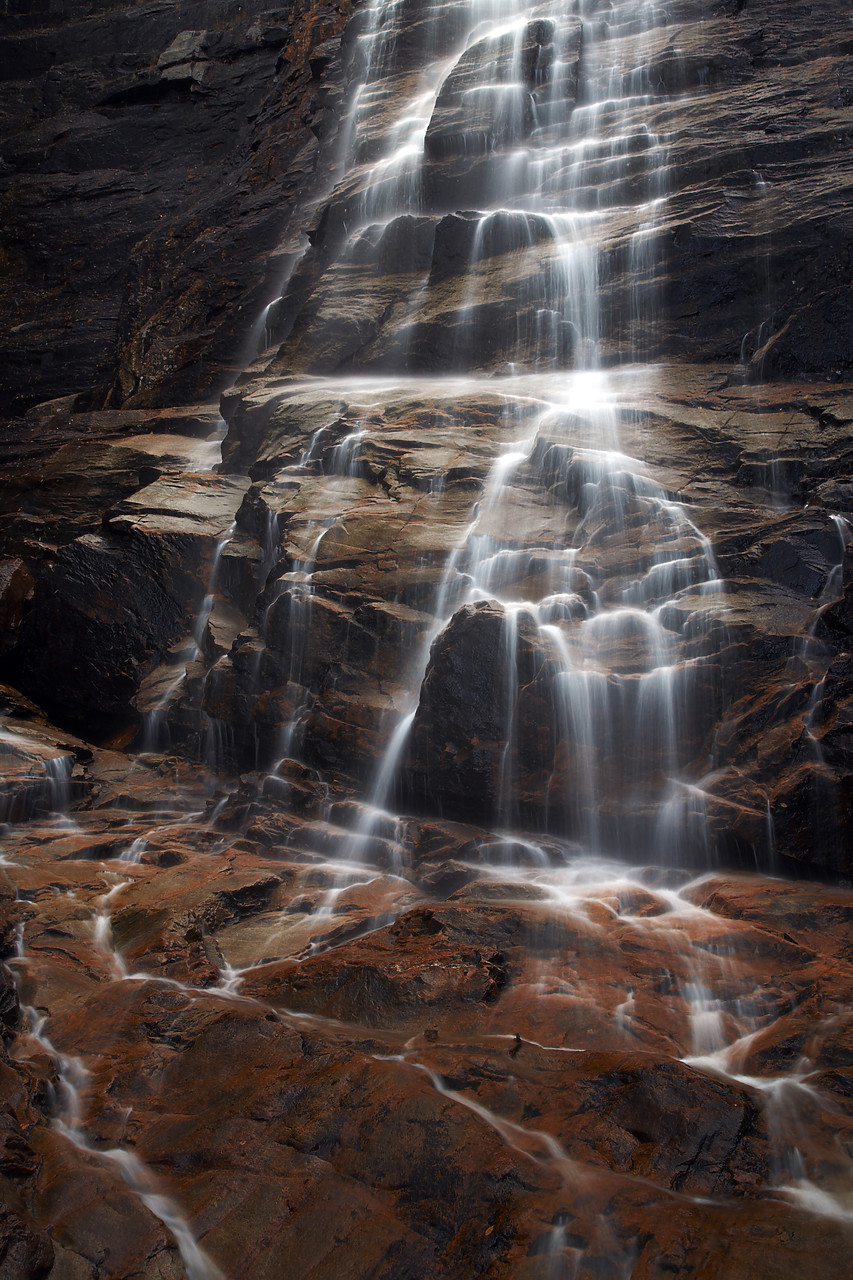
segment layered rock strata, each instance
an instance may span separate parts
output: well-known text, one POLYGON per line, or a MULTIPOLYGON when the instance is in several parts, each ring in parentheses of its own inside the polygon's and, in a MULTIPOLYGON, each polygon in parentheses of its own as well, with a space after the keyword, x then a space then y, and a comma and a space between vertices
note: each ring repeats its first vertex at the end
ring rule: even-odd
MULTIPOLYGON (((785 6, 759 2, 706 4, 685 0, 664 6, 580 6, 585 24, 559 6, 540 5, 525 28, 470 43, 444 80, 425 132, 426 156, 410 211, 393 220, 394 161, 377 159, 376 131, 395 125, 390 100, 407 91, 424 47, 414 34, 397 54, 398 77, 384 81, 385 99, 371 98, 371 131, 312 232, 312 248, 290 284, 294 302, 305 301, 277 367, 288 373, 380 368, 403 361, 410 369, 491 368, 507 360, 521 360, 537 340, 537 307, 566 288, 588 289, 583 262, 564 262, 564 235, 604 242, 595 270, 602 317, 602 355, 610 361, 632 353, 745 362, 752 377, 840 379, 851 375, 848 181, 851 93, 848 40, 834 3, 785 6), (587 111, 592 80, 595 92, 630 93, 618 146, 566 146, 567 122, 587 111), (518 74, 527 78, 516 114, 502 104, 501 84, 518 74), (600 28, 610 31, 616 71, 597 64, 600 28), (569 184, 572 208, 567 232, 565 205, 547 206, 547 192, 569 184), (523 193, 544 176, 546 199, 538 214, 523 193), (638 26, 651 18, 654 25, 638 56, 633 41, 638 26), (477 75, 495 86, 490 94, 470 88, 477 75), (577 65, 582 65, 588 82, 578 103, 577 65), (513 169, 506 166, 507 152, 526 142, 513 169), (648 201, 639 226, 635 206, 648 201)), ((458 35, 447 5, 428 34, 434 56, 454 59, 458 35)), ((569 305, 554 351, 560 365, 577 353, 578 328, 569 305)), ((408 33, 418 25, 403 12, 398 25, 408 33)))

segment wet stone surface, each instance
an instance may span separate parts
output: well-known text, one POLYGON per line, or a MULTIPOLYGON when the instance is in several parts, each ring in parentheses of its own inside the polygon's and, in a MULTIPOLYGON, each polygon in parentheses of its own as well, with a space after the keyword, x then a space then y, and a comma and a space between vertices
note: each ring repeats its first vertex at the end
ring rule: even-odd
POLYGON ((127 768, 95 804, 6 828, 1 890, 5 935, 3 1192, 20 1275, 128 1276, 278 1274, 284 1254, 297 1274, 417 1274, 551 1277, 555 1263, 592 1276, 598 1259, 624 1259, 628 1275, 701 1275, 703 1268, 755 1276, 757 1240, 787 1267, 808 1256, 810 1276, 833 1275, 851 1243, 847 1219, 853 1130, 849 1009, 853 995, 847 924, 853 907, 850 891, 747 875, 686 873, 603 861, 565 845, 496 836, 462 824, 399 820, 396 861, 353 849, 353 830, 288 815, 289 829, 272 842, 252 835, 280 815, 254 779, 253 826, 236 824, 227 804, 211 822, 216 801, 204 771, 182 776, 184 796, 196 785, 201 816, 175 811, 170 763, 152 758, 127 768), (128 798, 145 787, 151 799, 137 811, 128 798))
POLYGON ((9 14, 10 140, 0 167, 11 363, 0 392, 21 414, 4 430, 0 544, 0 1280, 35 1280, 598 1280, 833 1280, 846 1273, 853 1243, 853 918, 850 556, 853 390, 847 285, 850 84, 836 5, 763 3, 427 4, 315 5, 199 5, 177 4, 9 14), (69 72, 84 65, 90 35, 97 65, 59 81, 51 43, 66 24, 69 72), (243 366, 217 407, 201 403, 245 338, 243 366), (55 210, 95 209, 66 253, 55 210), (101 225, 109 228, 92 272, 73 274, 101 225), (51 343, 58 360, 35 385, 31 370, 51 343))

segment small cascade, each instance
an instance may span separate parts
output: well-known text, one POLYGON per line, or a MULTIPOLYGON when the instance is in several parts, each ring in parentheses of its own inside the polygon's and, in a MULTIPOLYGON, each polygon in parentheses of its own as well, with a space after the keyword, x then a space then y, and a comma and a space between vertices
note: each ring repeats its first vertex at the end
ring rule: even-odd
POLYGON ((23 822, 46 813, 56 815, 67 824, 72 801, 72 777, 75 760, 74 754, 58 754, 55 748, 39 738, 31 738, 22 733, 0 730, 0 823, 14 823, 23 822))
POLYGON ((354 430, 333 447, 329 462, 328 474, 340 476, 352 477, 357 474, 361 446, 367 436, 367 430, 362 428, 354 430))
POLYGON ((853 542, 853 523, 838 514, 832 514, 830 518, 837 532, 839 545, 839 559, 830 572, 818 598, 818 605, 834 602, 839 599, 842 593, 843 587, 844 565, 848 550, 853 542))
POLYGON ((128 847, 127 850, 120 855, 120 860, 132 863, 139 863, 148 846, 148 839, 144 836, 140 836, 135 838, 128 847))
POLYGON ((45 770, 48 781, 49 809, 64 814, 68 812, 71 802, 70 785, 73 767, 73 756, 59 756, 45 762, 45 770))
POLYGON ((199 460, 198 471, 213 471, 221 464, 222 452, 222 444, 227 434, 227 425, 224 419, 220 416, 216 426, 210 436, 204 440, 204 454, 199 460))
MULTIPOLYGON (((756 246, 755 258, 757 275, 756 288, 756 301, 759 317, 755 327, 745 333, 741 344, 740 363, 745 373, 760 381, 767 344, 772 335, 773 327, 773 303, 771 279, 771 265, 772 243, 768 229, 769 215, 768 207, 773 198, 771 186, 757 170, 750 174, 751 184, 749 196, 753 212, 753 223, 756 246)), ((778 481, 780 477, 771 474, 771 479, 778 481)))
POLYGON ((153 705, 144 713, 141 737, 141 753, 167 750, 171 741, 168 725, 168 716, 178 694, 186 679, 188 670, 198 658, 204 644, 209 621, 215 605, 217 579, 223 552, 233 538, 236 528, 235 522, 217 541, 207 583, 207 590, 189 636, 178 645, 175 655, 177 662, 165 674, 164 686, 153 705))
MULTIPOLYGON (((283 652, 285 681, 288 687, 293 690, 293 707, 289 718, 279 732, 276 753, 278 761, 288 758, 299 751, 298 740, 305 712, 310 702, 310 682, 304 669, 311 627, 314 595, 313 576, 321 543, 327 531, 325 526, 311 543, 304 555, 294 558, 291 569, 276 581, 274 598, 265 611, 261 634, 268 646, 283 652)), ((260 680, 264 653, 261 649, 257 661, 258 679, 260 680)))
MULTIPOLYGON (((548 415, 544 424, 530 450, 525 469, 539 456, 538 482, 565 486, 575 494, 579 520, 572 547, 555 546, 520 552, 475 528, 459 568, 469 578, 468 600, 496 600, 504 609, 504 654, 507 742, 501 762, 498 807, 504 813, 516 786, 512 770, 519 683, 518 618, 524 618, 553 673, 549 691, 550 717, 558 742, 574 743, 580 760, 572 784, 577 795, 579 779, 586 826, 573 832, 596 848, 604 837, 597 823, 606 788, 594 757, 612 758, 618 741, 625 757, 648 761, 675 786, 687 762, 679 745, 679 725, 690 715, 691 687, 703 665, 701 644, 694 625, 688 658, 680 654, 683 642, 665 614, 682 598, 702 591, 704 625, 709 626, 715 616, 710 588, 720 597, 719 575, 708 540, 697 530, 682 507, 645 475, 641 464, 618 453, 587 453, 556 444, 548 415), (650 530, 650 547, 643 546, 640 577, 630 565, 621 569, 625 577, 604 578, 588 539, 600 547, 602 527, 612 539, 625 537, 628 519, 641 546, 650 530), (542 600, 519 598, 517 583, 530 579, 547 556, 542 600), (562 452, 565 460, 558 471, 553 455, 562 452)), ((511 452, 512 463, 496 466, 486 504, 493 527, 506 522, 513 498, 512 479, 522 474, 517 454, 511 452)), ((626 773, 621 780, 623 795, 642 784, 643 773, 626 773)), ((615 838, 624 849, 637 835, 630 813, 626 833, 615 838)), ((654 852, 665 859, 677 850, 677 837, 669 851, 659 847, 654 852)), ((608 430, 607 412, 599 430, 608 430)), ((553 778, 551 800, 558 802, 553 778)))
MULTIPOLYGON (((123 880, 117 878, 111 888, 96 901, 97 910, 93 918, 93 938, 95 947, 107 957, 114 976, 118 979, 125 979, 128 975, 124 960, 116 948, 112 930, 111 905, 114 899, 129 885, 133 884, 133 880, 123 880)), ((138 862, 140 854, 138 852, 133 861, 138 862)), ((128 857, 125 861, 132 861, 128 857)))
MULTIPOLYGON (((133 1152, 121 1147, 104 1149, 93 1144, 86 1134, 87 1091, 90 1085, 90 1073, 81 1058, 59 1051, 46 1034, 47 1017, 31 1006, 21 1006, 29 1035, 55 1065, 58 1087, 49 1086, 49 1100, 53 1113, 53 1126, 61 1136, 82 1152, 118 1168, 124 1181, 150 1212, 161 1221, 173 1237, 189 1280, 225 1280, 224 1275, 200 1247, 178 1204, 164 1192, 151 1169, 133 1152)), ((95 917, 95 941, 98 946, 111 936, 107 903, 129 883, 120 881, 101 899, 102 909, 95 917)), ((25 962, 27 958, 21 929, 16 950, 17 960, 25 962)), ((119 962, 121 972, 116 972, 116 977, 124 977, 123 968, 119 962)))

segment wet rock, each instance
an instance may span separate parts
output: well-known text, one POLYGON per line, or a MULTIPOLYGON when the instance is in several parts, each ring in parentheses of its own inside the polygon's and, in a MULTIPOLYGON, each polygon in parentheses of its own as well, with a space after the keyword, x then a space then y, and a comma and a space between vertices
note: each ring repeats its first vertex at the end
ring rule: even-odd
POLYGON ((505 677, 509 639, 507 635, 503 610, 491 602, 461 608, 433 646, 416 717, 412 727, 410 753, 406 768, 407 783, 416 797, 427 795, 436 785, 462 817, 483 815, 495 801, 499 790, 501 765, 510 714, 505 677))
MULTIPOLYGON (((447 876, 468 880, 451 902, 406 900, 396 875, 338 889, 334 863, 315 861, 321 826, 289 815, 288 850, 265 864, 255 835, 237 839, 193 822, 148 831, 153 857, 137 864, 54 860, 43 834, 21 826, 14 834, 15 877, 27 912, 24 961, 16 960, 27 994, 49 1009, 53 1042, 93 1064, 85 1124, 97 1146, 127 1149, 156 1169, 161 1188, 202 1228, 201 1244, 219 1266, 230 1266, 236 1238, 264 1266, 310 1228, 316 1204, 364 1203, 342 1236, 346 1248, 368 1249, 389 1250, 417 1270, 422 1263, 420 1236, 446 1239, 448 1276, 475 1256, 473 1241, 492 1241, 517 1274, 541 1232, 540 1221, 570 1208, 572 1246, 585 1259, 596 1253, 594 1221, 606 1202, 619 1241, 645 1223, 662 1251, 677 1250, 673 1215, 660 1222, 633 1197, 638 1185, 714 1201, 691 1225, 688 1258, 714 1248, 716 1216, 724 1211, 735 1240, 748 1239, 749 1205, 773 1179, 772 1142, 785 1142, 762 1092, 726 1073, 779 1074, 810 1052, 829 1092, 842 1100, 850 1027, 833 1012, 846 998, 845 891, 793 884, 773 893, 761 877, 702 880, 679 895, 616 869, 561 898, 558 850, 522 877, 508 841, 488 837, 476 869, 476 828, 450 823, 410 823, 425 889, 447 893, 447 876), (721 1058, 715 1071, 684 1064, 706 1015, 737 1046, 739 1020, 755 1017, 764 1025, 746 1057, 721 1058), (272 1171, 302 1188, 269 1245, 251 1206, 272 1171), (91 921, 112 883, 112 937, 135 981, 118 980, 91 921), (475 1236, 467 1237, 452 1213, 459 1178, 469 1187, 464 1216, 483 1215, 475 1236), (227 960, 255 965, 237 991, 217 993, 227 960), (438 880, 423 856, 439 848, 467 850, 468 865, 438 864, 438 880), (182 862, 162 866, 157 848, 180 848, 182 862), (335 896, 330 915, 317 915, 331 888, 335 896)), ((40 1179, 34 1215, 64 1247, 90 1257, 92 1239, 114 1238, 127 1275, 143 1247, 172 1266, 160 1229, 127 1201, 135 1244, 100 1203, 117 1170, 74 1154, 77 1188, 72 1197, 49 1142, 9 1127, 9 1156, 40 1179)), ((831 1129, 816 1119, 800 1142, 811 1174, 829 1160, 841 1121, 834 1114, 831 1129)), ((308 786, 310 775, 293 764, 282 773, 308 786)), ((93 832, 107 819, 94 812, 79 817, 93 832)), ((340 798, 333 816, 343 822, 353 801, 340 798)), ((622 1245, 610 1238, 600 1257, 612 1260, 622 1245)), ((816 1256, 832 1259, 835 1246, 823 1243, 816 1256)))
POLYGON ((685 4, 655 10, 641 42, 635 9, 587 6, 583 24, 547 3, 512 31, 463 46, 464 9, 402 1, 392 77, 375 76, 354 138, 355 167, 336 170, 343 75, 372 18, 317 6, 102 9, 61 26, 73 59, 49 66, 59 19, 38 12, 7 14, 14 92, 0 185, 15 315, 9 395, 89 391, 38 406, 3 435, 9 483, 1 514, 3 669, 25 689, 3 691, 6 819, 0 938, 17 993, 1 971, 0 1152, 11 1264, 20 1274, 154 1279, 190 1273, 191 1236, 226 1276, 308 1276, 581 1278, 842 1275, 850 1253, 851 977, 847 890, 719 870, 732 864, 850 878, 850 633, 846 515, 852 412, 844 334, 846 69, 831 5, 685 4), (264 288, 297 257, 305 227, 309 246, 255 338, 279 345, 222 398, 229 424, 222 473, 192 474, 215 414, 198 406, 144 409, 215 385, 264 288), (400 100, 413 94, 426 49, 448 61, 407 205, 388 209, 400 100), (625 94, 634 103, 611 148, 607 107, 580 149, 566 133, 568 116, 625 94), (130 738, 136 716, 160 706, 175 751, 130 738), (37 702, 110 741, 103 750, 51 726, 37 702), (66 266, 94 261, 74 283, 92 326, 70 324, 66 266), (601 249, 587 256, 557 197, 573 164, 572 217, 601 249), (416 370, 507 371, 514 376, 475 380, 413 376, 416 370), (139 1160, 170 1199, 169 1225, 155 1214, 139 1160), (538 175, 513 189, 501 164, 522 139, 513 163, 538 175), (662 355, 653 375, 600 367, 662 355), (36 389, 46 323, 62 329, 36 389), (102 262, 89 253, 91 228, 107 226, 102 262), (268 284, 251 267, 277 241, 268 284), (68 219, 81 202, 121 216, 68 219), (159 217, 179 178, 183 213, 159 217), (593 291, 600 311, 595 341, 583 305, 593 291), (212 576, 215 551, 236 518, 236 535, 212 576), (27 296, 48 320, 27 331, 27 296), (594 84, 605 37, 613 66, 594 84), (475 94, 485 65, 500 85, 475 94), (195 632, 205 595, 220 597, 195 632))
MULTIPOLYGON (((20 1015, 20 1007, 12 974, 6 966, 2 965, 0 969, 0 1023, 2 1023, 4 1039, 11 1037, 18 1023, 20 1015)), ((9 935, 12 931, 4 920, 4 946, 8 946, 9 935)))
POLYGON ((205 405, 155 411, 126 411, 82 413, 62 400, 34 406, 25 417, 6 426, 2 448, 5 482, 0 504, 0 543, 31 561, 43 559, 53 547, 65 544, 81 534, 100 531, 106 509, 168 471, 190 471, 212 464, 216 448, 205 440, 217 429, 218 411, 205 405))
POLYGON ((178 1280, 182 1266, 177 1248, 159 1219, 144 1206, 139 1198, 125 1183, 118 1167, 91 1154, 61 1147, 46 1134, 39 1145, 43 1163, 34 1209, 63 1247, 59 1255, 70 1254, 77 1269, 71 1275, 87 1275, 85 1263, 115 1280, 122 1276, 154 1277, 161 1275, 178 1280), (64 1170, 70 1163, 76 1176, 64 1177, 64 1170), (104 1257, 104 1241, 109 1241, 109 1253, 104 1257))
POLYGON ((449 897, 476 878, 476 871, 461 863, 450 860, 437 863, 424 862, 419 869, 418 881, 429 891, 439 897, 449 897))
POLYGON ((815 530, 809 534, 798 530, 794 537, 780 537, 764 552, 758 565, 758 569, 762 576, 792 588, 813 599, 819 598, 833 570, 839 562, 839 537, 836 529, 829 524, 815 530))
POLYGON ((846 892, 813 884, 805 886, 781 883, 773 894, 767 893, 763 882, 740 878, 731 881, 715 877, 686 892, 689 899, 721 915, 754 922, 787 938, 835 955, 848 962, 852 957, 848 939, 849 903, 846 892))
MULTIPOLYGON (((692 6, 679 10, 676 45, 657 27, 636 63, 622 68, 623 84, 675 97, 657 101, 655 125, 667 133, 673 109, 694 122, 668 154, 670 224, 647 242, 656 280, 635 284, 635 245, 617 213, 609 224, 600 285, 605 301, 604 350, 613 354, 637 339, 630 331, 628 292, 645 300, 644 352, 673 350, 707 359, 740 360, 746 377, 761 378, 848 376, 849 361, 843 338, 846 295, 837 285, 837 246, 850 237, 839 183, 829 179, 817 197, 804 176, 817 154, 831 155, 844 117, 822 30, 810 21, 794 53, 770 5, 714 17, 714 52, 692 6), (803 183, 795 219, 778 192, 789 183, 803 183), (791 114, 789 95, 794 85, 810 102, 804 118, 791 114)), ((524 227, 527 249, 516 277, 510 260, 501 265, 504 296, 483 277, 476 302, 462 277, 477 260, 468 246, 440 261, 456 292, 422 309, 415 324, 403 297, 417 287, 413 264, 376 282, 374 265, 351 256, 343 273, 332 261, 361 202, 373 200, 382 208, 382 195, 365 188, 385 177, 366 166, 320 217, 310 257, 291 283, 291 304, 305 309, 295 324, 295 340, 278 368, 332 371, 343 366, 381 367, 404 352, 411 368, 486 367, 530 357, 538 339, 535 313, 550 305, 551 280, 561 269, 549 246, 538 243, 534 217, 524 227), (456 315, 464 290, 470 309, 463 326, 456 315), (493 330, 500 324, 512 331, 503 342, 493 330)), ((440 223, 449 215, 474 233, 484 193, 507 181, 501 165, 506 144, 533 135, 532 151, 559 136, 575 102, 579 24, 550 7, 541 19, 520 30, 473 42, 444 80, 426 136, 428 161, 421 179, 427 212, 440 223), (496 81, 485 93, 468 86, 487 64, 496 81)), ((654 139, 640 130, 623 140, 629 158, 617 179, 607 156, 593 151, 578 165, 574 185, 576 205, 590 211, 602 208, 603 192, 613 209, 650 194, 645 162, 654 139)), ((583 355, 568 322, 559 345, 561 363, 583 355)), ((389 129, 394 116, 377 108, 374 135, 389 129)), ((378 137, 370 136, 366 155, 378 153, 378 137)), ((415 24, 405 38, 418 40, 415 24)))
POLYGON ((90 14, 79 6, 45 17, 41 29, 32 27, 32 15, 18 15, 4 36, 3 52, 10 90, 4 109, 4 162, 0 183, 4 212, 4 251, 8 264, 0 307, 10 339, 3 391, 4 407, 83 391, 96 406, 111 392, 113 403, 162 404, 195 398, 218 387, 250 330, 293 255, 280 216, 284 189, 302 194, 326 175, 317 171, 317 136, 333 134, 340 114, 333 109, 336 66, 318 78, 310 60, 316 46, 341 33, 350 6, 339 11, 313 3, 286 5, 182 2, 167 9, 128 10, 110 3, 90 14), (178 62, 179 40, 185 40, 187 59, 178 62), (191 57, 187 32, 199 43, 191 57))
POLYGON ((125 501, 103 533, 86 534, 60 549, 50 567, 42 574, 16 648, 6 660, 18 683, 39 700, 62 709, 68 719, 127 716, 146 665, 188 628, 203 598, 219 538, 227 531, 244 485, 224 478, 198 477, 193 480, 160 480, 125 501))
POLYGON ((0 1222, 0 1274, 9 1280, 16 1276, 23 1280, 41 1280, 49 1274, 53 1265, 55 1254, 53 1245, 47 1233, 38 1229, 21 1205, 13 1189, 4 1177, 0 1186, 0 1196, 2 1200, 2 1218, 0 1222))
POLYGON ((33 727, 8 719, 0 730, 0 759, 3 763, 3 779, 0 785, 0 813, 3 821, 22 822, 35 814, 67 810, 72 801, 81 799, 88 790, 87 781, 82 776, 75 777, 75 753, 72 744, 62 744, 56 740, 62 736, 41 726, 33 727))
MULTIPOLYGON (((556 106, 551 74, 555 53, 555 22, 545 20, 528 24, 519 37, 515 32, 478 41, 467 49, 443 83, 425 138, 427 155, 436 161, 451 155, 470 155, 517 143, 528 135, 538 121, 537 106, 542 106, 553 120, 556 106), (530 90, 529 100, 517 107, 510 93, 517 79, 530 90)), ((581 46, 581 25, 578 21, 560 34, 560 102, 563 118, 567 118, 577 85, 576 68, 581 46)))
POLYGON ((19 559, 4 559, 0 564, 0 638, 0 646, 5 649, 14 645, 14 634, 23 616, 26 604, 32 597, 34 582, 25 564, 19 559))

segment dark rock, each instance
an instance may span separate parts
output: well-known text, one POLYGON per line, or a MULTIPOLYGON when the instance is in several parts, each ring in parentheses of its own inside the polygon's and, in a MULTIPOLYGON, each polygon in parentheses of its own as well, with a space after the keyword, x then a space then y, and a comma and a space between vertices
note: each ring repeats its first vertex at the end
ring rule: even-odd
POLYGON ((463 816, 479 817, 489 812, 497 797, 509 712, 505 671, 507 664, 507 637, 503 610, 493 603, 483 602, 460 609, 434 644, 422 688, 418 711, 412 729, 405 777, 414 797, 434 796, 436 787, 463 816))
POLYGON ((3 210, 4 285, 0 307, 8 340, 2 406, 26 407, 33 399, 84 391, 91 403, 166 404, 216 389, 293 255, 283 232, 281 209, 291 195, 327 179, 315 170, 317 141, 310 127, 330 86, 310 60, 317 45, 340 34, 349 11, 307 1, 278 7, 256 2, 182 0, 172 6, 69 6, 60 14, 39 14, 41 28, 11 27, 3 40, 6 94, 0 198, 3 210))
POLYGON ((39 1230, 17 1200, 17 1196, 4 1176, 0 1181, 0 1263, 0 1275, 5 1280, 45 1280, 53 1266, 55 1254, 53 1245, 47 1233, 39 1230))
MULTIPOLYGON (((17 993, 11 973, 5 965, 0 965, 0 1021, 4 1028, 3 1034, 6 1039, 13 1034, 20 1018, 20 1011, 17 993)), ((4 936, 4 943, 8 945, 7 938, 4 936)), ((8 935, 8 930, 4 930, 4 934, 8 935)))
POLYGON ((53 563, 40 578, 30 610, 20 627, 17 646, 7 657, 7 667, 24 690, 78 722, 90 716, 126 717, 146 666, 189 628, 203 597, 219 537, 226 531, 245 485, 210 476, 187 483, 158 482, 144 490, 113 518, 104 533, 84 535, 59 550, 53 563))
POLYGON ((24 614, 26 605, 32 597, 34 581, 25 564, 19 559, 0 559, 0 650, 10 647, 14 644, 14 634, 24 614))

